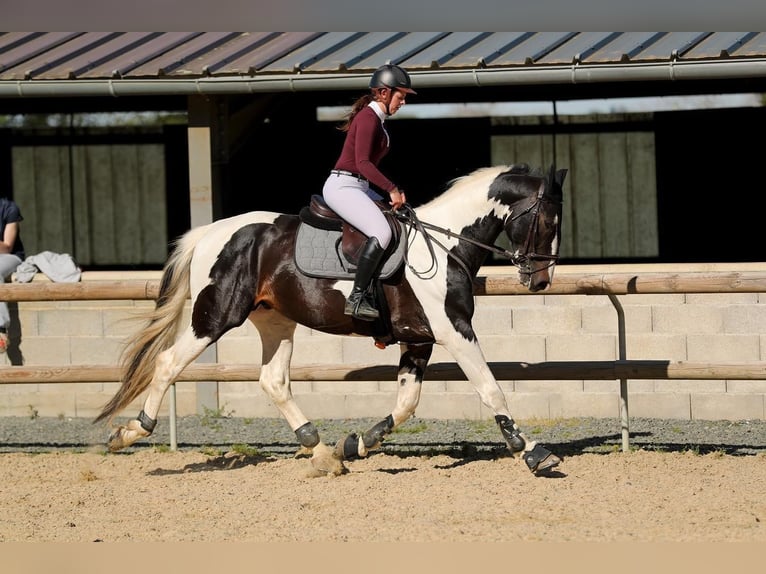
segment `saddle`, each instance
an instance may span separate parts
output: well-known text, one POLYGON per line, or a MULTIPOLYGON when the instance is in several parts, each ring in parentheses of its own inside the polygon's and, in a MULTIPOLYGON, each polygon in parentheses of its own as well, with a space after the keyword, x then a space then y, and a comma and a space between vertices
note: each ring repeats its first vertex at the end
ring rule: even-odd
MULTIPOLYGON (((311 277, 353 280, 361 251, 367 236, 344 220, 328 206, 320 195, 312 195, 310 204, 302 208, 299 213, 300 223, 296 234, 295 253, 295 265, 300 272, 311 277)), ((393 214, 383 212, 393 232, 392 240, 384 254, 380 268, 373 283, 373 293, 382 317, 373 323, 373 336, 379 349, 396 342, 393 336, 387 302, 382 287, 381 282, 392 277, 403 267, 407 242, 401 239, 406 236, 404 223, 397 220, 393 214)), ((383 201, 375 203, 385 212, 388 207, 383 201)))
MULTIPOLYGON (((329 207, 321 195, 313 194, 309 205, 302 208, 299 214, 301 221, 309 225, 322 229, 341 232, 341 241, 340 246, 343 256, 356 267, 362 249, 366 241, 367 236, 342 218, 329 207)), ((381 209, 392 231, 392 239, 384 255, 384 260, 389 257, 398 244, 402 233, 402 226, 388 210, 388 205, 382 200, 373 202, 381 209)))

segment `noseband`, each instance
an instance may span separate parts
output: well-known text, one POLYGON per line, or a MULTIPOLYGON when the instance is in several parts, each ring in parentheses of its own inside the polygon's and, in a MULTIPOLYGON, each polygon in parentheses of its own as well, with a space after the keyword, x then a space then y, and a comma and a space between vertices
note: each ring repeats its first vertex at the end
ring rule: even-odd
POLYGON ((545 202, 560 204, 560 202, 545 196, 544 191, 545 187, 541 185, 536 198, 534 202, 518 214, 512 216, 509 221, 513 222, 531 212, 533 220, 528 229, 522 253, 515 255, 505 251, 510 259, 512 264, 518 268, 521 273, 530 275, 553 266, 558 262, 559 256, 539 254, 534 251, 535 242, 537 235, 539 223, 539 218, 538 216, 541 204, 545 202), (531 264, 536 261, 549 261, 548 265, 536 270, 532 270, 531 264))
POLYGON ((393 213, 396 218, 422 234, 425 240, 432 258, 432 268, 423 272, 419 272, 412 267, 407 260, 405 250, 405 261, 412 272, 421 277, 435 270, 434 266, 436 259, 432 244, 435 243, 459 264, 469 277, 472 275, 464 262, 444 245, 427 232, 426 229, 438 232, 448 237, 460 239, 508 259, 512 265, 518 268, 521 273, 531 275, 555 265, 559 259, 558 255, 546 255, 533 252, 539 223, 538 213, 542 202, 560 204, 561 202, 546 196, 544 192, 545 186, 541 185, 534 202, 517 214, 511 217, 510 223, 531 212, 534 220, 529 226, 522 253, 508 251, 495 246, 486 244, 444 228, 419 220, 409 203, 393 213), (531 264, 536 261, 549 261, 547 266, 532 271, 531 264))

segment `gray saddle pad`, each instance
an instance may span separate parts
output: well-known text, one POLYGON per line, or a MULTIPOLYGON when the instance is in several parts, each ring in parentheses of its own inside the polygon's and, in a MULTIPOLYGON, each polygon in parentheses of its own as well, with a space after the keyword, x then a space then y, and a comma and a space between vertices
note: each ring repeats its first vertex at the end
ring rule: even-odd
MULTIPOLYGON (((296 235, 295 260, 296 265, 300 271, 311 277, 324 278, 346 279, 353 280, 357 268, 346 259, 342 252, 341 245, 342 231, 320 229, 301 222, 296 235)), ((399 224, 402 228, 400 241, 395 250, 384 262, 379 275, 380 279, 385 279, 392 275, 402 264, 407 240, 403 222, 399 224)))

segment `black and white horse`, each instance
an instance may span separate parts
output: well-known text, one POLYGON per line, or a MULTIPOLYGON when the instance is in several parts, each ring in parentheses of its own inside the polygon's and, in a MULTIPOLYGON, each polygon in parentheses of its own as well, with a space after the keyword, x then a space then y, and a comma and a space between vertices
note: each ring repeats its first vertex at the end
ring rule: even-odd
MULTIPOLYGON (((524 165, 484 167, 453 181, 445 192, 414 210, 406 206, 393 217, 402 233, 396 250, 383 265, 376 290, 382 318, 374 322, 360 321, 344 314, 344 301, 352 287, 353 265, 340 246, 347 234, 324 216, 312 224, 306 207, 301 216, 266 212, 249 212, 192 229, 179 239, 163 271, 159 296, 144 328, 130 338, 122 358, 123 376, 121 387, 94 421, 109 420, 149 389, 138 417, 114 429, 109 439, 109 450, 116 451, 152 434, 163 397, 182 370, 225 333, 250 319, 262 339, 261 387, 288 422, 302 448, 312 453, 311 463, 321 472, 340 474, 346 470, 342 461, 362 457, 380 446, 386 435, 413 416, 419 403, 423 380, 434 343, 449 351, 486 406, 491 409, 509 450, 538 475, 560 464, 560 458, 524 436, 512 418, 504 395, 486 361, 471 323, 474 310, 473 281, 489 251, 502 252, 519 270, 519 281, 535 293, 550 285, 559 249, 562 208, 562 186, 567 170, 551 167, 547 174, 524 165), (374 337, 377 345, 400 344, 401 354, 398 372, 398 393, 389 415, 362 434, 351 433, 331 448, 322 442, 317 429, 293 400, 289 375, 296 324, 330 334, 374 337), (301 256, 312 234, 336 234, 323 238, 336 270, 324 263, 315 269, 301 256), (182 312, 191 294, 190 323, 180 331, 182 312), (512 248, 504 251, 493 244, 504 230, 512 248)), ((316 245, 307 251, 316 255, 316 245)))

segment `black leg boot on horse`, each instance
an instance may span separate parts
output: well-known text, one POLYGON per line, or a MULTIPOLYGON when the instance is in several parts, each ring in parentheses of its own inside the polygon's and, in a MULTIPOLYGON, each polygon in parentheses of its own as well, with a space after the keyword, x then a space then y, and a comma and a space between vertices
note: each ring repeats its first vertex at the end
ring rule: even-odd
POLYGON ((360 254, 354 281, 354 287, 347 299, 345 305, 344 313, 364 321, 373 321, 379 318, 379 312, 370 293, 371 284, 385 251, 380 245, 377 237, 370 237, 366 241, 360 254))

